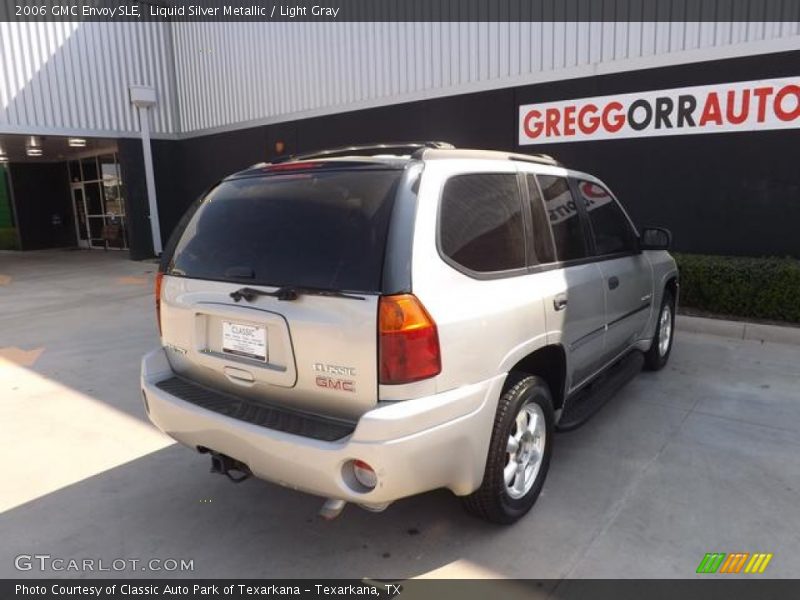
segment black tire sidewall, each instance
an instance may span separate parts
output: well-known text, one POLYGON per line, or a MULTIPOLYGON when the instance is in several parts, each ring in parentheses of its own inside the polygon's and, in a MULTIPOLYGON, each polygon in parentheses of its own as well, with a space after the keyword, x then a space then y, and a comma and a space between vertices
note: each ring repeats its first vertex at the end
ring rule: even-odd
POLYGON ((494 479, 491 483, 500 506, 507 517, 512 521, 517 519, 530 510, 540 493, 545 481, 552 453, 554 429, 554 416, 550 391, 546 383, 541 379, 533 376, 526 379, 525 383, 511 399, 509 409, 496 435, 492 456, 495 460, 502 462, 494 471, 494 479), (519 412, 529 401, 534 402, 540 406, 545 417, 546 433, 544 453, 539 471, 532 487, 525 496, 516 500, 508 495, 503 477, 503 467, 505 466, 506 444, 515 420, 519 412))
POLYGON ((674 296, 671 291, 665 290, 656 320, 655 331, 652 344, 647 357, 647 366, 652 370, 656 370, 662 368, 667 362, 669 358, 674 344, 675 334, 675 312, 676 304, 674 296), (670 307, 671 317, 671 338, 666 353, 662 356, 659 351, 660 339, 660 321, 664 308, 668 303, 670 307))

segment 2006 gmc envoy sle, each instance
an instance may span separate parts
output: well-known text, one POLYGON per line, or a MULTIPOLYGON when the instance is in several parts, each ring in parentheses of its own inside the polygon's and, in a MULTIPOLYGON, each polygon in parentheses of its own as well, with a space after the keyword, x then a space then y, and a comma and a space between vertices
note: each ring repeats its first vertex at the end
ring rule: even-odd
POLYGON ((217 183, 182 219, 164 254, 155 289, 162 346, 143 357, 141 379, 147 413, 157 427, 188 447, 211 454, 215 470, 237 480, 252 475, 326 498, 321 514, 333 518, 348 501, 378 511, 396 499, 443 487, 462 497, 468 511, 494 522, 511 523, 529 511, 543 487, 552 451, 554 430, 573 428, 585 421, 616 389, 642 368, 662 369, 671 352, 678 285, 677 266, 667 251, 671 234, 662 228, 637 230, 609 189, 593 176, 567 169, 548 156, 454 148, 441 142, 346 147, 254 166, 217 183))

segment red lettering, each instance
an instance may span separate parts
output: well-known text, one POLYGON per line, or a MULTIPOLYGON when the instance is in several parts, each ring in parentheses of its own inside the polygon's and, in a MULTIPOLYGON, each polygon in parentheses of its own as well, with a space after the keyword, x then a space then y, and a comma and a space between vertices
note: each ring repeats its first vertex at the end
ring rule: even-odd
POLYGON ((319 387, 335 390, 339 390, 349 392, 355 392, 355 382, 348 380, 335 379, 324 376, 316 376, 316 385, 319 387))
POLYGON ((564 109, 564 135, 569 136, 575 135, 575 130, 576 118, 575 114, 576 110, 576 106, 569 106, 564 109))
POLYGON ((705 126, 706 122, 713 121, 719 125, 723 125, 723 121, 717 92, 709 92, 703 111, 699 121, 699 126, 705 126))
POLYGON ((536 110, 530 110, 525 116, 523 123, 524 133, 530 138, 537 138, 540 134, 542 130, 541 113, 536 110), (532 126, 531 123, 533 119, 537 119, 532 126))
POLYGON ((578 119, 578 126, 581 132, 585 134, 592 134, 599 128, 600 120, 596 114, 598 109, 596 105, 592 104, 587 104, 579 110, 578 119))
POLYGON ((763 87, 761 88, 757 88, 753 90, 753 95, 758 98, 757 119, 758 122, 764 122, 766 113, 766 98, 773 93, 773 87, 763 87))
POLYGON ((605 130, 611 133, 618 131, 624 126, 626 117, 624 113, 622 112, 623 108, 622 104, 616 101, 614 101, 607 104, 604 109, 602 115, 602 123, 605 130), (612 111, 616 111, 614 115, 611 115, 612 111))
POLYGON ((791 121, 800 117, 800 86, 796 85, 788 85, 784 87, 776 94, 774 102, 774 112, 779 119, 783 121, 791 121), (795 108, 791 111, 785 111, 782 105, 783 100, 788 94, 793 94, 795 97, 795 108))
POLYGON ((727 94, 726 115, 727 121, 732 124, 740 124, 747 120, 749 115, 750 95, 750 90, 744 90, 742 96, 742 102, 741 109, 738 115, 734 113, 736 90, 730 90, 727 94))
POLYGON ((545 117, 545 134, 548 138, 552 135, 557 136, 561 136, 558 128, 558 124, 560 120, 560 112, 554 108, 550 108, 546 110, 545 117))

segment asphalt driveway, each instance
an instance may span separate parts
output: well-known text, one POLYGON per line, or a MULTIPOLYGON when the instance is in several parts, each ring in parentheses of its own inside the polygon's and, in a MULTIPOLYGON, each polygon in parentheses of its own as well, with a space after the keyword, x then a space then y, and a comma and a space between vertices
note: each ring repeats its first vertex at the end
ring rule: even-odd
POLYGON ((775 554, 765 574, 748 577, 795 577, 800 544, 800 347, 679 332, 670 365, 658 374, 642 373, 584 427, 557 437, 553 462, 542 496, 533 511, 514 527, 494 527, 466 516, 449 492, 436 492, 398 502, 382 514, 372 514, 352 506, 330 524, 315 517, 322 501, 254 479, 237 486, 209 472, 208 458, 178 446, 150 426, 144 415, 137 382, 140 356, 157 344, 151 288, 155 264, 132 262, 116 252, 58 251, 0 255, 0 449, 5 469, 0 486, 0 577, 74 576, 305 577, 387 578, 504 576, 538 578, 691 577, 706 552, 769 552, 775 554), (122 572, 40 571, 38 563, 20 572, 18 556, 37 554, 70 560, 126 560, 122 572), (141 570, 150 559, 191 561, 191 572, 141 570))

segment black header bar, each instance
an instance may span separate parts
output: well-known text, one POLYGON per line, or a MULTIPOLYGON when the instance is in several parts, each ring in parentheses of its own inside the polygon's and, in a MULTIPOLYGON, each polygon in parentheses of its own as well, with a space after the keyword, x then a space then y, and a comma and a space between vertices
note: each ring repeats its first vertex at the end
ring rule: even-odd
POLYGON ((4 600, 88 600, 235 600, 249 598, 311 600, 485 600, 490 597, 505 600, 551 599, 564 600, 631 600, 654 599, 706 600, 781 599, 800 597, 800 580, 768 580, 755 576, 731 576, 699 575, 696 579, 686 580, 403 580, 204 580, 82 579, 0 580, 0 597, 4 600))
POLYGON ((312 0, 276 1, 254 0, 0 0, 0 21, 32 22, 41 21, 205 21, 368 22, 653 22, 710 21, 733 22, 771 22, 800 20, 800 0, 312 0))

